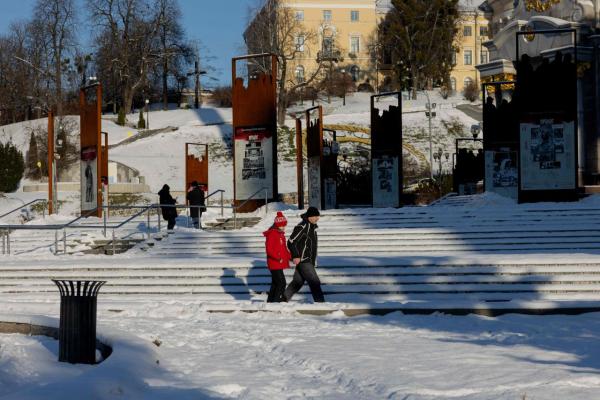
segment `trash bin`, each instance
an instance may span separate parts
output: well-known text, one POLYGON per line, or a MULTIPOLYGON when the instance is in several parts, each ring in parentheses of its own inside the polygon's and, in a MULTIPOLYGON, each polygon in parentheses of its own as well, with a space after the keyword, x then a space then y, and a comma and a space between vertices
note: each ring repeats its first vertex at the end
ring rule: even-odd
POLYGON ((96 328, 97 296, 100 288, 107 282, 103 281, 57 280, 52 281, 58 286, 61 297, 59 335, 59 361, 72 363, 95 364, 96 360, 96 328))

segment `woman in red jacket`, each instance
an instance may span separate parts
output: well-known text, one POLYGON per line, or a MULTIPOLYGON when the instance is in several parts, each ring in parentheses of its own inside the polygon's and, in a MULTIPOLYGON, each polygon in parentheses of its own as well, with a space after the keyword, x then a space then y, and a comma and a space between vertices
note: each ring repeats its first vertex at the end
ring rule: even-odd
POLYGON ((266 244, 267 264, 272 276, 272 281, 268 297, 267 302, 279 302, 283 301, 282 297, 286 286, 286 282, 283 270, 289 267, 289 263, 291 255, 287 247, 285 235, 285 228, 288 222, 282 212, 278 212, 274 222, 273 226, 263 233, 266 238, 266 244))

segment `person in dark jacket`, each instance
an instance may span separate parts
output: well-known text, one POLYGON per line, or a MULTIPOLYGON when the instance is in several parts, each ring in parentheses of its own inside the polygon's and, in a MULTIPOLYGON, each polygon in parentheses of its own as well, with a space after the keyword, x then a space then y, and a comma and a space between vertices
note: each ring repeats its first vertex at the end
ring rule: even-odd
POLYGON ((202 212, 205 211, 205 197, 204 192, 197 181, 192 181, 191 187, 188 191, 187 195, 187 199, 190 206, 192 206, 190 209, 190 216, 192 219, 193 224, 196 229, 201 228, 201 222, 202 212))
POLYGON ((285 232, 287 221, 282 212, 278 212, 273 225, 266 231, 262 234, 266 237, 265 248, 266 246, 267 264, 268 268, 272 276, 272 281, 268 297, 266 302, 279 302, 284 301, 283 294, 286 287, 286 282, 283 270, 289 268, 289 263, 291 259, 291 255, 286 245, 285 232))
POLYGON ((305 281, 308 282, 313 298, 314 302, 325 302, 320 281, 315 269, 316 265, 318 240, 316 231, 320 213, 315 207, 309 207, 306 213, 302 215, 302 222, 296 226, 288 241, 288 247, 291 253, 293 262, 296 266, 296 268, 293 279, 284 292, 284 300, 289 301, 295 293, 299 292, 305 281))
POLYGON ((168 222, 167 230, 172 230, 176 224, 177 211, 175 207, 169 207, 165 205, 175 205, 177 200, 173 198, 170 193, 170 188, 166 183, 158 193, 163 218, 168 222))

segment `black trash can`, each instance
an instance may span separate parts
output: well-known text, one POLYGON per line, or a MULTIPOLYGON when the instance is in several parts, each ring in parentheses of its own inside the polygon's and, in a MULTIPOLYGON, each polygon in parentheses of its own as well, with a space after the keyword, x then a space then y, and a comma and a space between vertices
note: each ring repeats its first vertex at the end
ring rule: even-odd
POLYGON ((88 281, 52 280, 58 286, 61 297, 59 335, 59 361, 72 363, 95 364, 96 360, 96 328, 97 296, 100 289, 106 282, 102 281, 88 281))

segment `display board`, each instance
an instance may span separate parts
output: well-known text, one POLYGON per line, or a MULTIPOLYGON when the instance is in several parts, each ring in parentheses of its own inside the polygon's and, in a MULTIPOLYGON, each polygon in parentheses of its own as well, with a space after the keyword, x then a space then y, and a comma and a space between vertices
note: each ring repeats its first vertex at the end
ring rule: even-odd
POLYGON ((371 96, 371 149, 372 201, 373 207, 400 207, 401 203, 402 189, 402 114, 401 93, 396 92, 371 96), (397 97, 397 105, 389 104, 385 110, 382 99, 397 97), (375 107, 376 101, 380 102, 381 106, 375 107))
POLYGON ((315 207, 319 209, 322 207, 321 200, 321 175, 320 156, 314 156, 312 157, 308 157, 308 198, 308 202, 310 207, 315 207))
POLYGON ((323 181, 324 177, 322 172, 323 162, 323 144, 322 107, 318 106, 313 108, 306 110, 307 136, 306 140, 307 144, 308 174, 308 188, 309 206, 315 207, 320 209, 325 206, 323 196, 324 192, 323 181))
POLYGON ((520 127, 521 143, 520 161, 521 165, 521 190, 567 190, 576 188, 575 140, 574 121, 563 122, 552 119, 540 119, 535 123, 521 123, 520 127))
POLYGON ((271 201, 278 201, 277 172, 277 112, 276 103, 277 57, 271 54, 260 54, 232 58, 233 105, 234 161, 234 205, 243 206, 237 210, 243 212, 252 212, 265 203, 264 194, 255 194, 263 188, 268 189, 268 196, 271 201), (247 78, 239 77, 237 73, 238 63, 247 62, 247 78))
POLYGON ((240 127, 236 129, 234 137, 234 147, 235 157, 238 161, 235 166, 236 193, 239 199, 248 198, 254 194, 257 189, 263 188, 267 189, 269 198, 273 198, 274 189, 273 152, 273 136, 270 130, 266 127, 252 127, 244 128, 240 127))
POLYGON ((514 151, 485 151, 485 191, 494 193, 517 200, 518 196, 518 152, 514 151))
POLYGON ((103 170, 102 165, 101 132, 101 115, 102 89, 100 84, 95 84, 80 89, 79 105, 80 109, 80 171, 81 211, 82 215, 102 217, 102 180, 101 174, 103 170))
POLYGON ((400 190, 399 177, 400 179, 399 168, 399 158, 384 155, 372 159, 373 200, 373 207, 399 207, 400 190))

